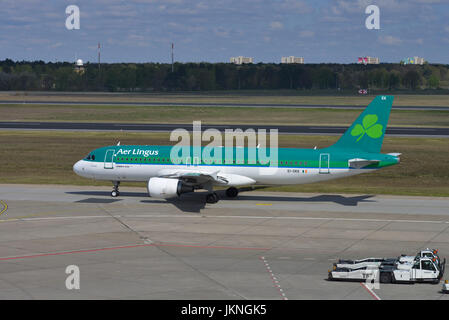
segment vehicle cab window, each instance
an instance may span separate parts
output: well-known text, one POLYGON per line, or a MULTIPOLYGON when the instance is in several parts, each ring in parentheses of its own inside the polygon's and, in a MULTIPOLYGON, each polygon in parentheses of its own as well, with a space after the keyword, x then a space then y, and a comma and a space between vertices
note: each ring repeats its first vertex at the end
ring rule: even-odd
POLYGON ((436 271, 434 266, 432 262, 430 261, 422 261, 422 268, 423 270, 436 271))

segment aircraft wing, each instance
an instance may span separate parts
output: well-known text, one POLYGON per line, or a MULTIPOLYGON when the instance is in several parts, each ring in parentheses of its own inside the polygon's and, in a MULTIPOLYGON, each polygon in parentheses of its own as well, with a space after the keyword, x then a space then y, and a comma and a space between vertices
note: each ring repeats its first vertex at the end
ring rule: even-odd
POLYGON ((250 178, 241 175, 222 173, 218 171, 205 171, 190 169, 164 169, 160 171, 158 176, 161 178, 171 178, 181 180, 185 183, 193 186, 206 184, 206 183, 210 182, 216 185, 230 186, 234 186, 249 185, 254 184, 256 181, 250 178))
POLYGON ((370 160, 358 158, 354 158, 356 159, 352 159, 348 160, 349 167, 358 169, 363 168, 372 164, 376 164, 380 162, 380 160, 370 160))

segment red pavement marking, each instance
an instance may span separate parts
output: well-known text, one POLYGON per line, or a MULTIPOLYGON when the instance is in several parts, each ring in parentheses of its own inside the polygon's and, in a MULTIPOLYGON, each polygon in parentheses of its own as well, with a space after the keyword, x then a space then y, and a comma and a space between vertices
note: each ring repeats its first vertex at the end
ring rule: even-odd
POLYGON ((378 296, 363 283, 361 281, 360 285, 361 283, 361 286, 365 288, 372 297, 376 300, 381 300, 379 296, 378 296))
POLYGON ((19 259, 33 258, 51 256, 66 255, 70 254, 85 253, 90 253, 102 251, 122 249, 132 248, 147 247, 170 247, 193 248, 216 249, 241 250, 271 250, 268 248, 262 248, 240 247, 214 246, 185 245, 173 244, 139 244, 137 245, 133 245, 110 247, 101 248, 78 250, 70 251, 52 252, 40 254, 19 256, 7 257, 0 257, 0 261, 14 260, 19 259))
POLYGON ((279 282, 272 272, 271 268, 265 258, 265 257, 261 256, 263 257, 259 257, 263 262, 272 280, 274 287, 278 289, 279 293, 281 296, 283 300, 288 300, 283 290, 279 284, 279 282))

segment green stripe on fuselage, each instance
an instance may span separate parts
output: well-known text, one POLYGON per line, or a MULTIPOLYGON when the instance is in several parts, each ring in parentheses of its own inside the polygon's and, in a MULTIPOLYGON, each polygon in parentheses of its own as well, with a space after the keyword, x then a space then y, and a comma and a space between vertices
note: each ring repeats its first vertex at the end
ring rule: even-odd
MULTIPOLYGON (((221 157, 214 158, 194 156, 203 154, 205 147, 195 149, 192 147, 186 149, 188 156, 171 158, 172 146, 151 146, 125 145, 123 146, 112 146, 99 148, 94 150, 83 160, 99 162, 111 161, 111 159, 105 159, 108 150, 114 150, 113 161, 118 164, 122 163, 139 164, 150 164, 169 165, 178 164, 185 165, 189 164, 198 165, 210 165, 229 166, 267 167, 271 164, 263 159, 259 159, 259 152, 265 155, 265 150, 270 156, 270 149, 244 148, 235 148, 215 147, 218 155, 221 148, 221 157), (232 150, 233 158, 225 156, 232 150), (238 151, 243 153, 243 157, 236 157, 238 151), (255 154, 255 157, 248 157, 248 154, 255 154), (90 156, 94 156, 94 161, 90 156)), ((278 161, 273 161, 273 165, 278 167, 319 168, 321 155, 329 154, 329 168, 348 168, 348 160, 357 158, 369 160, 379 160, 379 163, 370 165, 364 168, 376 169, 397 164, 399 160, 394 156, 378 153, 354 152, 348 152, 333 148, 313 149, 278 148, 278 161)), ((320 167, 327 167, 326 163, 322 163, 320 167)))

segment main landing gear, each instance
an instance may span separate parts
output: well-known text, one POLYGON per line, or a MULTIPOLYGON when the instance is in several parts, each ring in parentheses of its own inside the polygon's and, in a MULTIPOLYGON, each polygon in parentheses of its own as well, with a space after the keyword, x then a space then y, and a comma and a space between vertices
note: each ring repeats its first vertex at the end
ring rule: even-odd
MULTIPOLYGON (((219 198, 216 192, 210 192, 206 197, 206 202, 211 204, 216 203, 218 202, 219 198)), ((239 192, 237 188, 235 187, 231 187, 226 190, 226 196, 229 198, 236 198, 239 192)))
POLYGON ((114 184, 113 189, 111 193, 111 196, 114 197, 118 197, 120 194, 119 189, 120 181, 114 181, 113 184, 114 184))
POLYGON ((206 197, 206 202, 211 204, 216 203, 218 202, 219 198, 217 194, 218 193, 212 192, 214 193, 209 193, 206 197))
POLYGON ((236 187, 231 187, 226 190, 226 196, 229 198, 233 198, 237 197, 239 191, 238 190, 236 187))

